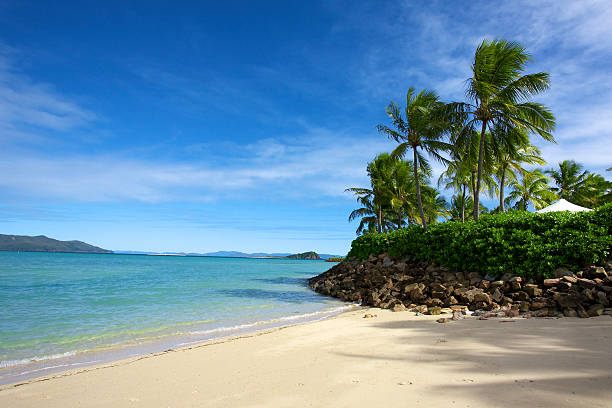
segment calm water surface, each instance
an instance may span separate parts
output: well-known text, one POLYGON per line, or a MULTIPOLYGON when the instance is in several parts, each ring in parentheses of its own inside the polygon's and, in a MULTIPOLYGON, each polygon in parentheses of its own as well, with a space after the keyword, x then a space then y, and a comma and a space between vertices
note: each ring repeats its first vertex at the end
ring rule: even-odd
POLYGON ((307 287, 305 280, 326 270, 334 264, 318 261, 129 255, 0 252, 0 383, 8 383, 61 370, 189 344, 244 332, 324 318, 347 308, 345 303, 318 295, 307 287))

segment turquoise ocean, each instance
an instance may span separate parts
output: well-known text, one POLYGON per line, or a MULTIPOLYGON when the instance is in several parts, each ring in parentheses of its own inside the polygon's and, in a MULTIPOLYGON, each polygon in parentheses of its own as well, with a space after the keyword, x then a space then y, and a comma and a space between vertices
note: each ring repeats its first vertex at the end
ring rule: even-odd
POLYGON ((307 279, 330 268, 333 264, 321 261, 102 254, 0 252, 0 384, 11 383, 64 370, 192 345, 209 340, 325 318, 349 309, 352 305, 316 294, 307 287, 307 279))

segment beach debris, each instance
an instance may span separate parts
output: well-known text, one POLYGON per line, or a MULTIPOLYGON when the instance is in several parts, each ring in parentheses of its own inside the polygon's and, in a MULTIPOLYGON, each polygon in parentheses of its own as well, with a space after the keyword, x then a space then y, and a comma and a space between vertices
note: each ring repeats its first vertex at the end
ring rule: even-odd
POLYGON ((401 385, 411 385, 413 384, 410 380, 409 382, 403 381, 401 381, 396 384, 401 385))
POLYGON ((373 318, 377 317, 377 315, 368 313, 367 313, 362 317, 365 318, 373 318))
POLYGON ((453 311, 451 319, 455 321, 464 319, 465 317, 465 315, 460 311, 453 311))
POLYGON ((447 323, 451 321, 447 318, 443 317, 444 318, 440 318, 436 320, 439 323, 447 323))

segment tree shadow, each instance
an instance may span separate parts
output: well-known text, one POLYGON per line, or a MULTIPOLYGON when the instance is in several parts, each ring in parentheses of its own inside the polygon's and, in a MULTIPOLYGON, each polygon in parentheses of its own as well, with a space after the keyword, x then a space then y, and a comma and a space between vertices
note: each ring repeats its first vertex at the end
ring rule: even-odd
POLYGON ((372 326, 385 330, 406 330, 406 335, 397 337, 397 346, 390 350, 379 350, 365 354, 343 352, 337 353, 347 357, 405 363, 408 371, 418 376, 419 368, 431 371, 432 367, 440 367, 440 378, 430 387, 434 395, 448 397, 449 401, 460 398, 465 400, 482 402, 488 406, 572 406, 609 406, 612 393, 612 322, 608 316, 593 319, 574 319, 568 318, 556 320, 534 319, 517 319, 511 322, 494 319, 483 321, 473 319, 441 324, 431 320, 404 320, 379 323, 373 322, 372 326))

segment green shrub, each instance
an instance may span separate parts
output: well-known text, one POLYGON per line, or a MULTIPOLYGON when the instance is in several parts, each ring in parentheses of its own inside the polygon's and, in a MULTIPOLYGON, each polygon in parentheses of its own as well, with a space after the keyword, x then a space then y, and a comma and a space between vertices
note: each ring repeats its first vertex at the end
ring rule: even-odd
POLYGON ((385 234, 372 234, 361 236, 354 240, 348 256, 364 259, 373 254, 387 253, 394 257, 407 257, 413 260, 433 262, 461 271, 475 271, 498 277, 507 272, 520 276, 539 279, 550 277, 555 269, 562 267, 577 269, 586 265, 604 262, 611 253, 612 245, 612 204, 607 204, 591 212, 572 213, 562 212, 539 214, 515 211, 504 214, 483 215, 478 222, 470 221, 465 223, 451 222, 431 225, 426 232, 419 226, 413 226, 385 234))

